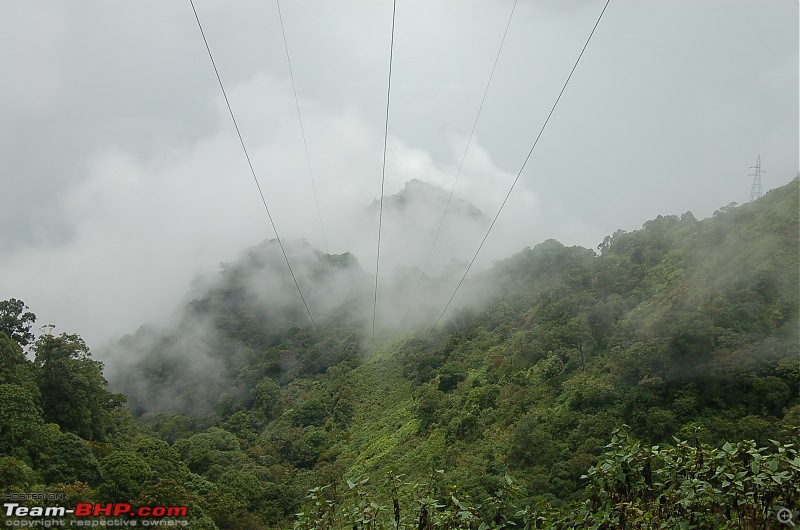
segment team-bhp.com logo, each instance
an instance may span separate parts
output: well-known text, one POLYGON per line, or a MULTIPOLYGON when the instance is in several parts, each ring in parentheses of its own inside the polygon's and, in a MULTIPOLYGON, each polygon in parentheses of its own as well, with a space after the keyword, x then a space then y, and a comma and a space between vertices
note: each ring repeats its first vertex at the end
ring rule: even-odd
POLYGON ((78 503, 74 511, 74 516, 78 517, 101 516, 109 516, 118 517, 122 516, 139 517, 185 517, 188 512, 187 507, 183 506, 174 506, 170 507, 158 506, 151 507, 145 506, 134 509, 130 504, 124 503, 111 503, 107 504, 93 503, 78 503))
POLYGON ((189 511, 186 506, 173 506, 169 507, 161 506, 144 506, 136 508, 127 503, 78 503, 74 509, 67 509, 63 507, 43 506, 22 506, 17 503, 4 503, 6 517, 56 517, 70 515, 77 517, 97 517, 101 516, 110 517, 185 517, 189 511))
POLYGON ((186 526, 188 521, 173 518, 187 516, 189 509, 185 506, 146 506, 134 507, 127 503, 78 503, 73 510, 60 506, 24 506, 15 502, 5 502, 3 505, 5 517, 14 519, 6 519, 6 526, 23 527, 96 526, 186 526), (64 520, 68 515, 72 518, 71 522, 64 520))

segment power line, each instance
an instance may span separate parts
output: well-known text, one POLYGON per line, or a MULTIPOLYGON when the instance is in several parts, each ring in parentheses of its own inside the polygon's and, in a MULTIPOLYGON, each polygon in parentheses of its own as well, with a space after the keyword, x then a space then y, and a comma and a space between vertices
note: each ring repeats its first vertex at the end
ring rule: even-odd
POLYGON ((403 319, 404 323, 407 319, 419 290, 426 271, 428 267, 450 205, 470 146, 495 72, 504 45, 518 0, 514 0, 512 7, 498 51, 475 119, 455 178, 432 244, 418 282, 410 302, 403 319))
POLYGON ((329 270, 339 304, 340 308, 342 305, 341 297, 340 295, 330 259, 330 253, 325 232, 314 179, 310 159, 299 103, 288 46, 279 0, 275 0, 279 16, 287 62, 294 95, 303 144, 316 207, 329 270))
POLYGON ((288 268, 303 304, 314 327, 319 335, 319 330, 303 295, 296 277, 290 264, 287 254, 272 217, 252 163, 235 117, 211 51, 196 10, 192 0, 189 0, 192 8, 213 67, 220 87, 239 139, 245 156, 255 183, 273 229, 288 268))
POLYGON ((429 337, 443 317, 452 302, 470 270, 493 228, 522 173, 558 104, 594 34, 611 0, 607 0, 584 45, 545 120, 532 146, 515 178, 491 224, 453 293, 442 312, 428 334, 429 337))
POLYGON ((382 216, 384 192, 388 130, 391 84, 392 65, 396 7, 396 0, 393 0, 393 7, 389 67, 387 89, 387 96, 384 141, 382 175, 379 214, 379 226, 377 242, 376 270, 375 283, 373 313, 372 334, 371 340, 374 345, 375 328, 377 309, 378 281, 379 273, 382 221, 382 216))

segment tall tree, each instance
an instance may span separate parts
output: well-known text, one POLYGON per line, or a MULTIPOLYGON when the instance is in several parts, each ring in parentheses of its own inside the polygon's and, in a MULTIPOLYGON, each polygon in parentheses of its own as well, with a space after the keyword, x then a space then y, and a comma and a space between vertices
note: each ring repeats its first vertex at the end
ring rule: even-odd
POLYGON ((41 412, 37 406, 33 395, 26 387, 15 384, 0 384, 0 456, 12 456, 26 461, 33 450, 35 434, 43 423, 41 412))
POLYGON ((62 333, 58 336, 43 335, 34 343, 35 363, 39 368, 38 381, 41 393, 40 404, 46 421, 59 424, 62 429, 89 440, 102 440, 113 427, 111 410, 122 405, 124 401, 124 396, 107 391, 107 383, 102 373, 102 363, 91 359, 89 350, 85 343, 79 336, 62 333))
POLYGON ((0 333, 4 333, 14 340, 22 347, 26 346, 32 341, 34 337, 30 330, 37 317, 33 313, 26 311, 29 308, 21 301, 13 298, 5 301, 0 301, 0 333))

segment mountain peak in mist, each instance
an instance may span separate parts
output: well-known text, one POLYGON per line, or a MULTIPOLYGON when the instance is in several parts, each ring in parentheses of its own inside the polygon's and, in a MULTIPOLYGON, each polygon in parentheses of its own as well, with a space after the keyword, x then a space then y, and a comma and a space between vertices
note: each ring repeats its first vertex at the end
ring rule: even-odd
MULTIPOLYGON (((385 195, 383 201, 383 220, 382 239, 385 243, 381 256, 389 270, 396 265, 408 267, 420 267, 428 261, 428 273, 437 274, 454 261, 466 261, 474 250, 474 246, 489 225, 490 220, 478 207, 466 200, 455 195, 450 199, 450 192, 420 180, 414 179, 407 182, 401 190, 392 195, 385 195), (443 215, 449 199, 447 214, 443 222, 443 215), (435 252, 431 255, 431 247, 436 240, 435 252)), ((364 223, 371 223, 377 220, 379 202, 375 200, 364 211, 364 223)))
MULTIPOLYGON (((412 213, 422 211, 426 213, 438 213, 440 216, 448 202, 450 193, 436 186, 418 179, 414 179, 406 182, 404 188, 394 195, 384 196, 384 208, 401 213, 412 213)), ((480 221, 488 219, 482 211, 472 203, 457 196, 453 195, 448 208, 448 215, 461 215, 473 220, 480 221)), ((378 202, 376 199, 369 208, 377 207, 378 202)))

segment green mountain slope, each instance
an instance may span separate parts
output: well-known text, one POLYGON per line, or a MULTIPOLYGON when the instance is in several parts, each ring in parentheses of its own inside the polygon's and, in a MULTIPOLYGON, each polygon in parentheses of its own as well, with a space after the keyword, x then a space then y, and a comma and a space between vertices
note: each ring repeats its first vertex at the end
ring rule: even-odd
MULTIPOLYGON (((753 439, 760 444, 788 436, 786 428, 800 418, 798 344, 798 188, 797 180, 754 203, 718 211, 713 218, 698 221, 690 214, 658 217, 632 233, 617 232, 600 244, 599 253, 550 240, 505 260, 473 281, 467 291, 490 293, 487 305, 454 313, 437 333, 389 342, 367 356, 355 313, 350 326, 332 325, 319 337, 298 327, 270 336, 259 324, 261 338, 254 337, 245 317, 226 329, 226 340, 247 346, 246 361, 228 365, 234 382, 217 403, 218 424, 237 435, 244 446, 290 479, 283 482, 297 499, 308 488, 363 475, 376 480, 392 467, 423 483, 433 469, 444 469, 440 481, 455 484, 479 501, 497 491, 507 474, 531 497, 545 495, 564 500, 582 496, 581 476, 600 456, 614 427, 629 424, 634 436, 658 444, 697 424, 703 441, 753 439), (247 437, 227 426, 232 420, 248 426, 247 437)), ((234 314, 243 314, 248 302, 219 289, 212 295, 234 314)), ((150 426, 158 433, 162 419, 155 418, 150 426)))
MULTIPOLYGON (((295 297, 273 243, 256 247, 199 291, 178 323, 158 330, 146 327, 119 342, 111 388, 126 393, 138 424, 124 427, 120 419, 99 454, 103 479, 88 478, 88 495, 107 495, 116 469, 135 466, 148 451, 161 453, 161 475, 142 473, 129 495, 195 505, 199 528, 257 528, 289 524, 322 529, 328 523, 423 528, 478 528, 479 522, 497 527, 513 522, 530 527, 617 527, 628 506, 641 516, 707 527, 734 520, 742 527, 765 520, 774 499, 797 504, 800 494, 784 481, 800 475, 800 461, 787 443, 797 442, 800 409, 800 191, 797 179, 752 203, 721 209, 711 218, 660 216, 636 231, 613 233, 594 251, 549 240, 509 258, 473 278, 459 296, 473 303, 451 313, 433 333, 424 327, 383 336, 371 347, 368 332, 371 314, 370 279, 351 255, 332 256, 341 298, 335 298, 326 256, 302 243, 291 248, 312 307, 324 306, 317 335, 295 297), (771 480, 777 489, 755 501, 706 469, 711 461, 751 468, 755 447, 774 445, 784 451, 774 458, 762 449, 764 465, 740 480, 771 480), (711 485, 685 511, 670 511, 690 481, 711 485), (605 523, 574 507, 605 511, 605 523), (731 499, 743 499, 738 512, 724 512, 731 499), (726 443, 753 439, 753 445, 726 443)), ((40 473, 35 459, 28 462, 32 474, 40 473)))

